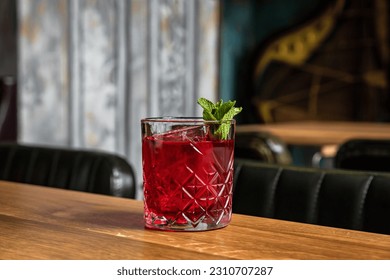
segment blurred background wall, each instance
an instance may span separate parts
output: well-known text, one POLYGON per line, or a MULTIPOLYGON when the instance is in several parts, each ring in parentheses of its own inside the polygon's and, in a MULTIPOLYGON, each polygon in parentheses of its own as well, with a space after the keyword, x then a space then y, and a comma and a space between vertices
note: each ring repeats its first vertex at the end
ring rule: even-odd
POLYGON ((389 26, 390 4, 384 0, 149 0, 1 0, 0 5, 0 74, 17 77, 18 95, 17 118, 17 140, 21 142, 107 150, 123 155, 136 169, 138 181, 142 180, 140 119, 147 116, 169 115, 200 116, 201 112, 195 101, 201 96, 211 99, 236 99, 245 110, 238 117, 239 123, 263 123, 302 120, 328 120, 386 122, 390 120, 389 72, 389 26))
POLYGON ((266 123, 292 121, 351 121, 386 122, 390 120, 389 70, 390 44, 389 28, 390 24, 390 6, 388 0, 259 0, 243 0, 239 1, 223 0, 221 16, 221 40, 220 91, 223 99, 238 98, 238 103, 246 109, 239 116, 239 123, 266 123))
POLYGON ((149 116, 175 115, 180 116, 201 116, 201 112, 195 102, 200 95, 213 100, 217 98, 217 55, 219 8, 218 1, 152 0, 35 0, 27 1, 21 0, 17 2, 18 47, 19 142, 99 149, 118 153, 126 157, 136 170, 138 182, 142 180, 140 119, 149 116))

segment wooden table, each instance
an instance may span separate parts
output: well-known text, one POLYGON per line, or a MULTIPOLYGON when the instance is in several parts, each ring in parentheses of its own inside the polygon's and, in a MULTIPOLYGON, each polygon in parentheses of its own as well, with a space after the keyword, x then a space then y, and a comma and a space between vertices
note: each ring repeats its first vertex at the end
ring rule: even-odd
POLYGON ((203 259, 374 259, 390 259, 390 236, 349 230, 241 215, 234 215, 231 224, 223 229, 201 232, 166 232, 143 229, 143 207, 140 201, 79 192, 0 181, 0 259, 203 259))
POLYGON ((390 139, 390 123, 351 122, 305 121, 307 122, 288 122, 268 124, 237 125, 237 133, 244 132, 263 131, 271 133, 279 138, 289 145, 304 146, 316 146, 321 147, 323 156, 332 157, 336 152, 339 145, 350 139, 354 139, 358 138, 365 139, 390 139))

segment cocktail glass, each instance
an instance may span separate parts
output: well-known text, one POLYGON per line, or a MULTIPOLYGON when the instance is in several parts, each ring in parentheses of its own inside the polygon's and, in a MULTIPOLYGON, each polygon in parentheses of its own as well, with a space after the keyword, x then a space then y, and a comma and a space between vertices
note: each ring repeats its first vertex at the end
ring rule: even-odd
POLYGON ((228 127, 229 131, 226 135, 221 137, 217 132, 221 122, 215 121, 206 121, 200 118, 188 118, 162 117, 160 118, 148 118, 141 120, 142 132, 142 156, 144 191, 144 219, 146 228, 177 231, 196 231, 216 229, 227 226, 231 219, 232 211, 232 197, 234 150, 235 120, 224 121, 224 125, 228 127))

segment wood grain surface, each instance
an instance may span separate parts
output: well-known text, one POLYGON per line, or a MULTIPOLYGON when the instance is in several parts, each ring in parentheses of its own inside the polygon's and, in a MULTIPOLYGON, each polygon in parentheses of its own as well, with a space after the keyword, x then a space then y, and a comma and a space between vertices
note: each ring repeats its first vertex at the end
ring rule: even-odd
POLYGON ((333 145, 339 145, 348 140, 357 138, 366 139, 390 139, 390 123, 351 122, 319 122, 309 121, 307 122, 289 122, 269 124, 237 125, 237 133, 244 132, 266 131, 281 138, 286 144, 299 145, 312 145, 316 146, 333 145))
POLYGON ((390 259, 390 236, 349 230, 234 214, 231 224, 222 229, 202 232, 170 232, 150 230, 145 229, 143 223, 143 205, 141 201, 23 184, 0 181, 0 259, 155 259, 334 259, 390 259))

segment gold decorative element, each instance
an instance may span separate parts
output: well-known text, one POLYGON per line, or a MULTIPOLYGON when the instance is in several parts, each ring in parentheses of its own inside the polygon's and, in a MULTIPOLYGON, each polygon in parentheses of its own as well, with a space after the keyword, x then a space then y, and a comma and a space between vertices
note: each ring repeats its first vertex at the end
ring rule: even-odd
POLYGON ((267 46, 265 48, 257 62, 254 74, 255 82, 261 76, 269 64, 274 61, 278 61, 296 68, 303 69, 309 73, 317 73, 313 79, 310 88, 306 91, 295 91, 271 100, 266 100, 256 97, 253 101, 258 109, 258 113, 262 118, 264 122, 268 123, 277 121, 274 115, 275 109, 278 109, 279 115, 289 115, 288 119, 315 118, 318 113, 318 102, 320 91, 320 87, 328 86, 321 81, 321 77, 327 77, 351 84, 356 82, 358 78, 349 73, 341 70, 306 63, 310 57, 329 36, 335 27, 337 19, 342 13, 345 5, 346 0, 336 0, 334 4, 325 9, 323 13, 310 22, 278 38, 267 46), (298 102, 308 97, 308 109, 287 105, 293 102, 298 102))
POLYGON ((336 18, 341 12, 345 4, 345 0, 337 0, 335 5, 330 7, 321 15, 312 22, 286 35, 279 38, 268 46, 263 53, 257 64, 255 72, 255 78, 260 75, 271 61, 281 61, 293 65, 300 65, 304 63, 312 53, 327 37, 333 29, 335 24, 336 18))
POLYGON ((380 70, 373 70, 363 73, 363 80, 368 84, 373 87, 375 87, 385 89, 388 87, 388 83, 386 78, 386 74, 384 71, 380 70))

